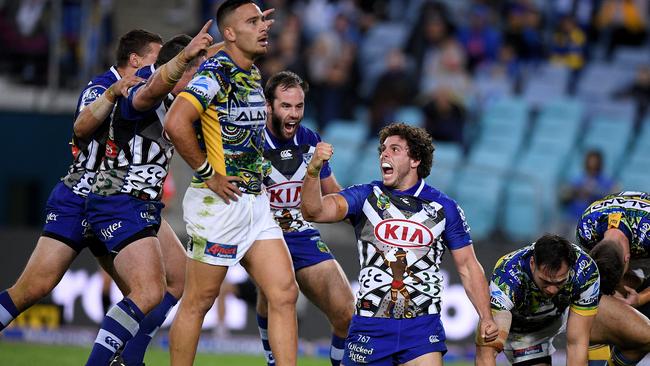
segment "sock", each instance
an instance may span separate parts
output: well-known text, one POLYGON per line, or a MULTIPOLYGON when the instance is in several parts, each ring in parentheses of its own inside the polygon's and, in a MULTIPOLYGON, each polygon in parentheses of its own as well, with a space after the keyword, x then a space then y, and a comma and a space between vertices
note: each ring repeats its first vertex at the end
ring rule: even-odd
POLYGON ((127 342, 123 352, 121 354, 123 359, 127 365, 142 365, 147 347, 166 318, 172 308, 178 301, 175 297, 168 292, 166 292, 161 302, 148 314, 141 323, 138 331, 134 338, 127 342))
POLYGON ((108 365, 111 358, 122 346, 136 334, 139 328, 139 323, 144 319, 144 315, 134 302, 126 297, 109 309, 101 324, 101 326, 87 362, 86 366, 93 366, 108 365))
POLYGON ((15 305, 8 292, 6 290, 0 293, 0 331, 7 327, 20 313, 17 309, 15 305))
POLYGON ((260 334, 267 364, 269 366, 275 365, 275 361, 272 352, 270 344, 268 338, 268 318, 263 317, 259 314, 257 314, 258 329, 260 334))
POLYGON ((622 355, 620 351, 616 346, 612 346, 611 349, 611 356, 608 362, 608 365, 613 366, 632 366, 637 365, 637 363, 641 360, 633 361, 628 359, 624 356, 622 355))
POLYGON ((330 352, 330 358, 332 366, 339 366, 344 355, 344 348, 345 338, 341 338, 332 333, 330 352))

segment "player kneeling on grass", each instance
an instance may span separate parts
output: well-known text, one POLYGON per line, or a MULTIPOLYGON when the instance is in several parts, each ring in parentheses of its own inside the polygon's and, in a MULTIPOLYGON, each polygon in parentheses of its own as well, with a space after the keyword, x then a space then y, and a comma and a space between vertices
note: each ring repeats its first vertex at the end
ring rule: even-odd
POLYGON ((566 330, 567 340, 567 365, 587 365, 590 329, 598 308, 600 289, 600 279, 596 264, 582 249, 563 238, 555 235, 544 235, 533 244, 508 254, 499 259, 494 269, 490 286, 492 311, 499 328, 499 335, 496 341, 486 343, 477 338, 476 365, 495 365, 496 354, 503 350, 509 361, 515 366, 540 365, 551 365, 551 355, 555 351, 552 342, 556 336, 566 330))

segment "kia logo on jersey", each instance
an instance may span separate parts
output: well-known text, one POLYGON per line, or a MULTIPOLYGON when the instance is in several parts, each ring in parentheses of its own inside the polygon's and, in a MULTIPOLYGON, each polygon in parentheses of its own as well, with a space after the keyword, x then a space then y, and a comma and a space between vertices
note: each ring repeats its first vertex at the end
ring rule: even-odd
POLYGON ((382 221, 375 226, 374 234, 379 241, 386 244, 399 247, 417 247, 428 246, 433 243, 433 235, 430 229, 420 223, 402 219, 388 219, 382 221))
POLYGON ((301 200, 301 195, 302 181, 289 181, 287 182, 280 183, 267 187, 267 191, 269 196, 270 205, 273 209, 292 208, 296 208, 300 206, 301 200))

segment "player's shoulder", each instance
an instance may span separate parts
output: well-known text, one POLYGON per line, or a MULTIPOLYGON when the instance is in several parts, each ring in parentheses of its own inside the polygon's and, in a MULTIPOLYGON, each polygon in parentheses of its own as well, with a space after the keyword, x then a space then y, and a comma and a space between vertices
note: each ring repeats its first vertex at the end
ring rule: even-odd
POLYGON ((102 87, 105 89, 109 87, 114 83, 120 78, 119 74, 114 66, 104 72, 93 77, 89 83, 88 82, 87 88, 96 87, 102 87))
POLYGON ((425 182, 422 190, 420 194, 421 198, 431 202, 435 202, 440 204, 444 207, 454 207, 458 206, 456 201, 443 192, 425 182))
POLYGON ((596 266, 595 262, 581 246, 572 243, 571 245, 574 252, 576 258, 574 268, 577 273, 583 273, 588 270, 596 270, 596 266))
POLYGON ((496 268, 513 269, 521 269, 523 261, 529 259, 532 255, 534 248, 534 244, 528 245, 510 252, 504 255, 498 259, 495 265, 496 268))
POLYGON ((152 65, 148 65, 141 68, 136 71, 135 75, 146 80, 147 79, 156 71, 155 67, 152 63, 152 65))
POLYGON ((360 196, 367 196, 373 191, 374 187, 382 187, 381 181, 374 181, 369 183, 355 184, 348 187, 343 190, 348 193, 353 193, 360 196))
POLYGON ((320 137, 318 133, 301 124, 300 123, 296 136, 298 144, 307 144, 315 146, 319 141, 321 141, 320 137))

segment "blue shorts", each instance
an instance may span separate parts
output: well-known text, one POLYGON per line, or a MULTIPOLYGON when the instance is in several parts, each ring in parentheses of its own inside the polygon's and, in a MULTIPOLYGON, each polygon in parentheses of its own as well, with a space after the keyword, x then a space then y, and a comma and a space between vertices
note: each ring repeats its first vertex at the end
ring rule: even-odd
POLYGON ((284 237, 291 255, 295 272, 303 268, 314 265, 327 260, 334 259, 334 258, 329 249, 318 234, 311 236, 294 236, 285 234, 284 237))
POLYGON ((161 223, 161 211, 165 204, 158 201, 142 200, 126 194, 119 194, 107 196, 103 196, 90 193, 87 200, 86 209, 88 220, 95 234, 102 242, 109 252, 117 253, 127 245, 141 238, 156 236, 161 223))
POLYGON ((377 365, 392 365, 405 363, 425 354, 436 352, 440 352, 444 355, 447 350, 445 343, 446 337, 439 315, 424 315, 409 319, 377 318, 354 315, 349 330, 349 334, 345 342, 345 353, 342 362, 345 366, 352 365, 370 364, 377 365))
POLYGON ((101 256, 109 254, 93 234, 86 219, 85 206, 86 199, 76 194, 61 181, 54 188, 51 193, 46 204, 46 215, 42 235, 59 241, 67 245, 78 253, 88 246, 95 256, 101 256))

